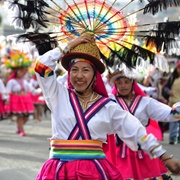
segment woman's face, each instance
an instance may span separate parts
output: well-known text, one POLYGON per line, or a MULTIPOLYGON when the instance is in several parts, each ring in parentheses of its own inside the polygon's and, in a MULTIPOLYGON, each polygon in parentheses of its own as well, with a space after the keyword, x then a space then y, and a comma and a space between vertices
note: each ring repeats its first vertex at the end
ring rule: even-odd
POLYGON ((17 77, 19 78, 23 78, 28 71, 28 68, 26 67, 24 67, 17 70, 17 77))
MULTIPOLYGON (((88 87, 92 80, 94 74, 94 70, 92 66, 86 62, 83 62, 81 61, 76 63, 71 67, 70 72, 70 81, 75 90, 79 92, 85 92, 86 88, 88 87)), ((88 90, 90 91, 86 91, 87 93, 91 91, 92 91, 92 87, 91 89, 93 83, 92 83, 88 90)))
POLYGON ((117 88, 118 93, 123 96, 125 96, 129 95, 132 90, 132 86, 133 82, 132 80, 125 77, 122 77, 120 78, 115 81, 115 84, 117 88))

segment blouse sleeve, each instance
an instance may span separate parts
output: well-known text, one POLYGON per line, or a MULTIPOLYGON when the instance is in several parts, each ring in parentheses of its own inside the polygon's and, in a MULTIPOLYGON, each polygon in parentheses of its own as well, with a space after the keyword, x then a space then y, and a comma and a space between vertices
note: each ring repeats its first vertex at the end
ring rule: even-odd
MULTIPOLYGON (((157 121, 164 122, 169 122, 176 121, 180 119, 180 105, 178 103, 174 106, 171 109, 171 107, 156 100, 152 98, 149 98, 149 100, 146 110, 149 117, 149 118, 153 119, 157 121)), ((144 100, 148 98, 146 97, 144 97, 144 100)))
POLYGON ((57 102, 58 88, 60 88, 60 83, 58 84, 57 82, 56 75, 54 71, 58 60, 64 55, 62 51, 61 53, 61 49, 63 50, 66 49, 67 45, 68 44, 62 44, 60 49, 58 47, 45 53, 46 54, 42 55, 36 63, 35 67, 35 71, 39 85, 41 89, 46 102, 51 111, 52 109, 51 104, 55 105, 59 102, 57 102))

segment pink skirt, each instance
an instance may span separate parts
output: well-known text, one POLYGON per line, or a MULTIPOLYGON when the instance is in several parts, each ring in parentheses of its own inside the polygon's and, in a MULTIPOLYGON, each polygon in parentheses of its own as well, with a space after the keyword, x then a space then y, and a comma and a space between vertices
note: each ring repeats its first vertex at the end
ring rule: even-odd
POLYGON ((147 180, 155 179, 161 179, 169 177, 170 173, 166 167, 165 167, 160 159, 150 159, 149 155, 147 153, 143 152, 143 157, 140 159, 137 154, 137 151, 133 151, 129 148, 126 145, 126 157, 121 158, 123 157, 119 156, 122 155, 122 144, 119 144, 121 145, 116 147, 117 167, 121 172, 122 176, 124 180, 128 179, 137 180, 149 179, 147 180))
MULTIPOLYGON (((75 160, 73 161, 65 162, 60 169, 58 173, 58 180, 102 180, 102 177, 100 172, 92 160, 75 160)), ((50 159, 45 162, 36 178, 36 180, 56 180, 56 172, 59 161, 58 159, 50 159)), ((108 178, 108 180, 123 180, 123 179, 119 170, 112 164, 107 160, 106 159, 103 159, 99 160, 108 178)))
POLYGON ((0 93, 0 119, 2 119, 6 116, 6 112, 4 106, 3 100, 2 99, 2 95, 0 93))
POLYGON ((9 104, 7 108, 8 110, 9 108, 10 113, 17 114, 26 114, 33 113, 34 111, 34 106, 31 96, 31 94, 27 92, 24 94, 12 94, 11 92, 10 97, 9 104))

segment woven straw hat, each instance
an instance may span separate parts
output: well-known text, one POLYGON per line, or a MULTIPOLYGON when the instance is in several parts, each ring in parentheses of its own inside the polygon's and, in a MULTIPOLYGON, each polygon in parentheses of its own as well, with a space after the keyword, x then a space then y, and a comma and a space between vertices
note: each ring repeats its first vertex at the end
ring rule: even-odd
POLYGON ((80 58, 88 60, 94 64, 94 65, 100 73, 103 73, 105 69, 105 68, 104 64, 100 61, 100 53, 98 48, 95 42, 91 42, 93 43, 84 43, 80 44, 73 49, 62 58, 61 61, 62 66, 67 70, 69 69, 69 65, 71 60, 73 59, 80 58))

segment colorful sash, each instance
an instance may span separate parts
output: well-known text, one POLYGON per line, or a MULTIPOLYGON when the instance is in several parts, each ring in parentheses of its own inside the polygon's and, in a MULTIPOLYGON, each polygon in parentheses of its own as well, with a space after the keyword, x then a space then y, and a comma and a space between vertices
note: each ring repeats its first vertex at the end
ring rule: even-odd
POLYGON ((68 161, 82 159, 102 159, 106 158, 106 157, 102 149, 102 142, 94 140, 53 140, 52 139, 51 144, 50 158, 57 158, 61 160, 62 161, 68 161))
POLYGON ((110 98, 102 97, 99 99, 94 103, 84 112, 83 111, 77 96, 76 95, 72 90, 69 90, 69 95, 71 104, 74 111, 77 123, 76 124, 73 129, 68 138, 68 140, 61 141, 62 140, 56 141, 52 141, 52 146, 51 157, 56 158, 56 157, 60 158, 56 171, 56 180, 58 180, 58 173, 63 164, 68 160, 83 159, 92 159, 93 164, 94 163, 101 175, 103 180, 108 180, 108 176, 107 176, 105 171, 99 160, 100 159, 106 158, 106 157, 102 149, 102 142, 98 141, 91 140, 91 136, 87 125, 91 118, 106 104, 111 100, 110 98), (82 140, 78 140, 81 136, 82 140), (59 144, 60 141, 60 145, 59 144))
MULTIPOLYGON (((128 111, 133 115, 134 115, 137 108, 142 98, 143 97, 139 95, 135 97, 129 106, 128 105, 123 99, 124 98, 118 97, 116 97, 116 99, 119 104, 124 110, 128 111)), ((122 143, 121 146, 121 150, 120 154, 121 158, 126 158, 127 156, 127 145, 124 143, 122 143)), ((141 159, 144 157, 144 153, 143 152, 140 148, 140 146, 137 152, 137 156, 140 160, 141 159)))

